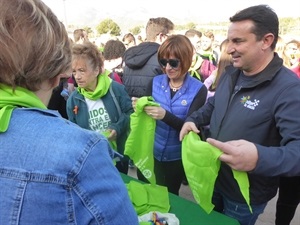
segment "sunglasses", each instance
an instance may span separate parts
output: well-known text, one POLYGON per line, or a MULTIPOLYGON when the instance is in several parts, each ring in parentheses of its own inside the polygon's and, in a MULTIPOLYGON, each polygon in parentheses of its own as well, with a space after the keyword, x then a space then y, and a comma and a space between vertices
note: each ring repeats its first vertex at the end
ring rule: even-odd
POLYGON ((166 68, 167 64, 170 64, 168 65, 174 69, 177 69, 179 66, 180 61, 177 59, 160 59, 159 61, 160 65, 164 68, 166 68))

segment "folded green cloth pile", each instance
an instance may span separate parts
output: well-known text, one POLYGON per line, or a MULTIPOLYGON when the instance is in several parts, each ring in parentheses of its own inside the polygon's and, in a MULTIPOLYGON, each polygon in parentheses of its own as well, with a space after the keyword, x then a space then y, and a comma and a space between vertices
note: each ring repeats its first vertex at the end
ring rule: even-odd
POLYGON ((164 213, 168 212, 170 208, 169 197, 167 187, 162 186, 158 185, 144 184, 134 181, 130 181, 126 186, 128 191, 129 196, 134 207, 136 211, 139 216, 148 213, 152 211, 156 211, 164 213))

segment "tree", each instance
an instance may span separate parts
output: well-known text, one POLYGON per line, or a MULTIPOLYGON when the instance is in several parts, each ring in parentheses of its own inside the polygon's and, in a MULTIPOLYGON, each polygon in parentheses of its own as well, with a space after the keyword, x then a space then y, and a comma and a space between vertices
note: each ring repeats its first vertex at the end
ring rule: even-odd
POLYGON ((87 32, 87 33, 89 37, 93 37, 94 35, 94 33, 91 27, 86 26, 82 28, 87 32))
POLYGON ((190 22, 186 24, 186 27, 187 31, 189 29, 194 29, 198 26, 195 24, 196 23, 190 22))
POLYGON ((141 26, 137 26, 129 30, 133 35, 138 35, 141 31, 141 26))
POLYGON ((120 36, 121 32, 121 30, 119 26, 111 19, 105 19, 96 26, 96 28, 97 32, 101 35, 102 34, 110 34, 114 36, 120 36))

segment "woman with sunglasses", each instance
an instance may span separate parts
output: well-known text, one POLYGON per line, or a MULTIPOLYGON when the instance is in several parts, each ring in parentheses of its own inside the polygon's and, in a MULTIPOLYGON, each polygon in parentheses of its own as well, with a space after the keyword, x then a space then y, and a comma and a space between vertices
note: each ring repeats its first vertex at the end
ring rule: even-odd
MULTIPOLYGON (((169 37, 165 41, 159 48, 158 53, 158 60, 163 70, 164 74, 156 76, 153 80, 147 91, 147 96, 153 96, 154 100, 161 106, 148 106, 144 107, 144 111, 151 117, 156 120, 156 124, 154 150, 154 170, 157 184, 168 187, 168 191, 178 195, 182 180, 184 176, 184 171, 181 156, 181 143, 179 140, 179 133, 186 117, 205 103, 207 94, 207 88, 198 80, 189 75, 188 71, 192 63, 193 51, 193 47, 188 38, 183 35, 174 35, 169 37)), ((142 175, 138 171, 139 179, 142 175)))

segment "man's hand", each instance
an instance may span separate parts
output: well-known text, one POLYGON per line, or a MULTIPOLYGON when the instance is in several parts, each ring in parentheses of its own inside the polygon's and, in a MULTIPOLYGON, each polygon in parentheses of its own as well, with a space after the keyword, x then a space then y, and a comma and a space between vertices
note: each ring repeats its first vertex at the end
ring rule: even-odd
POLYGON ((179 137, 179 140, 182 141, 185 135, 186 135, 191 131, 195 132, 196 133, 200 133, 200 129, 199 131, 198 129, 195 124, 196 123, 190 122, 185 122, 182 128, 181 129, 179 137))
POLYGON ((226 163, 233 169, 240 171, 252 171, 256 166, 258 159, 258 152, 256 146, 251 142, 244 140, 235 140, 226 142, 222 142, 208 137, 207 142, 210 144, 216 147, 222 151, 224 153, 218 158, 222 161, 226 163))

